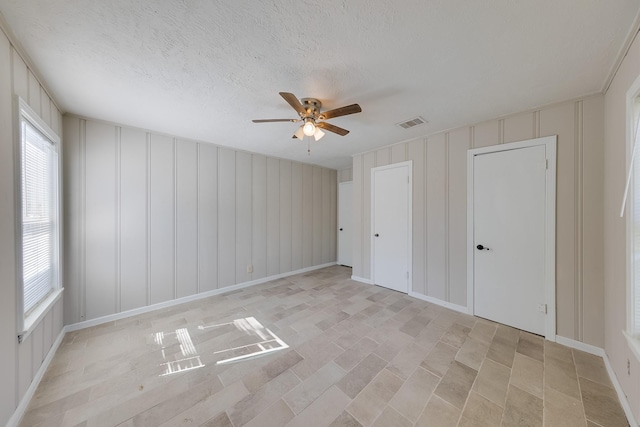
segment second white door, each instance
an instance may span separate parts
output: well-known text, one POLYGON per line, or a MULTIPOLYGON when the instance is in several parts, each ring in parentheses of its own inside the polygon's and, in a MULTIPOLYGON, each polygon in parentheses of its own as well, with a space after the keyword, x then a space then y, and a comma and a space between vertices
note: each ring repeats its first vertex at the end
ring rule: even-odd
POLYGON ((338 233, 338 264, 351 267, 352 265, 352 255, 351 257, 352 248, 352 181, 339 183, 338 192, 338 224, 339 228, 338 233))
POLYGON ((372 229, 373 233, 372 242, 372 277, 375 284, 402 292, 408 292, 409 286, 410 256, 410 236, 411 166, 409 162, 397 164, 372 169, 372 229))
POLYGON ((545 145, 529 147, 478 155, 473 158, 473 198, 474 314, 521 329, 541 335, 545 333, 545 229, 547 159, 545 145))

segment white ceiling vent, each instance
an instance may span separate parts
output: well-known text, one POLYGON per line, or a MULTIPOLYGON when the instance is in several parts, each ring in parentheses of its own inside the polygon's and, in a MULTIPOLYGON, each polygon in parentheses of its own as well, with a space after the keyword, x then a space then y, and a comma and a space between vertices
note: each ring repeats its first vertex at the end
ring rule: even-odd
POLYGON ((418 116, 418 117, 413 118, 396 124, 396 125, 405 129, 408 129, 412 127, 426 123, 427 122, 423 118, 418 116))

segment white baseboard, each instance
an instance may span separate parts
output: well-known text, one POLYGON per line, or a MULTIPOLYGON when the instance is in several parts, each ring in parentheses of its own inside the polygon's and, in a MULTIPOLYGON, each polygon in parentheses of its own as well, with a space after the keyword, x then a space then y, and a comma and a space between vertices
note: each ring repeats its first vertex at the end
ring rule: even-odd
POLYGON ((452 310, 466 314, 469 314, 469 310, 467 307, 452 303, 448 302, 432 297, 421 294, 411 291, 407 294, 410 296, 424 301, 438 305, 452 310))
POLYGON ((374 284, 372 280, 356 276, 352 275, 351 278, 351 280, 357 281, 363 283, 372 285, 374 284))
POLYGON ((63 328, 47 354, 26 392, 12 416, 7 423, 5 427, 17 427, 22 419, 30 402, 34 395, 37 388, 62 341, 66 333, 66 328, 63 328))
POLYGON ((603 359, 610 379, 618 396, 619 400, 624 411, 628 422, 629 422, 630 427, 639 427, 638 423, 635 419, 633 412, 625 394, 621 386, 606 354, 603 350, 603 359))
POLYGON ((563 345, 594 355, 604 358, 605 354, 604 350, 602 348, 585 343, 575 340, 558 335, 556 335, 556 342, 563 345))
POLYGON ((262 278, 222 288, 168 301, 121 312, 65 326, 67 332, 79 330, 117 320, 121 320, 136 315, 146 313, 160 309, 194 301, 225 293, 253 286, 274 280, 336 265, 334 262, 324 264, 305 268, 294 271, 262 278))
POLYGON ((563 345, 598 356, 602 357, 609 377, 614 387, 621 405, 625 413, 628 422, 631 427, 640 427, 634 416, 626 396, 613 370, 607 355, 604 349, 588 344, 568 338, 557 335, 556 338, 556 342, 563 345))

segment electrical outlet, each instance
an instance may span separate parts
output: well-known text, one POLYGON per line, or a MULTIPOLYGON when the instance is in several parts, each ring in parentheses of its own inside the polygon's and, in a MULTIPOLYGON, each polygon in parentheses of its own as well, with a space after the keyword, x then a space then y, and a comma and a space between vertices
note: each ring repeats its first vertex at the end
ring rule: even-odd
POLYGON ((247 273, 252 273, 253 271, 253 266, 251 265, 247 265, 246 270, 247 273))

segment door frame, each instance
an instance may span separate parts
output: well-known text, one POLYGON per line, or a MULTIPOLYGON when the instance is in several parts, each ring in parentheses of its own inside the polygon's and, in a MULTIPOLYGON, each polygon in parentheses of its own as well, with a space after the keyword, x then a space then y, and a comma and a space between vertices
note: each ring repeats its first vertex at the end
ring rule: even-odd
POLYGON ((412 288, 412 210, 412 197, 413 189, 412 160, 407 161, 371 168, 370 177, 371 186, 370 225, 370 273, 371 281, 375 286, 375 270, 374 266, 375 256, 375 239, 373 229, 375 222, 375 172, 387 169, 391 169, 401 167, 408 167, 407 206, 407 222, 408 226, 407 233, 407 266, 408 272, 406 293, 408 294, 412 288))
POLYGON ((544 293, 547 310, 545 318, 545 339, 556 342, 556 201, 556 188, 557 174, 556 155, 557 135, 467 150, 467 306, 469 314, 474 315, 474 193, 474 159, 476 155, 513 150, 537 146, 545 146, 545 152, 547 161, 545 199, 545 266, 544 293))
MULTIPOLYGON (((337 196, 338 194, 337 203, 337 220, 338 226, 336 232, 337 233, 336 238, 337 245, 336 260, 338 265, 341 257, 340 248, 340 231, 339 233, 340 225, 340 195, 341 187, 348 184, 351 185, 352 197, 350 201, 353 205, 353 180, 340 182, 339 181, 337 191, 338 191, 337 196)), ((350 229, 350 231, 352 238, 352 242, 351 246, 352 250, 352 256, 353 254, 353 233, 350 229)), ((352 229, 353 227, 353 207, 351 211, 352 221, 352 229)), ((351 263, 353 265, 353 255, 351 263)), ((353 267, 352 265, 349 267, 353 267)))

